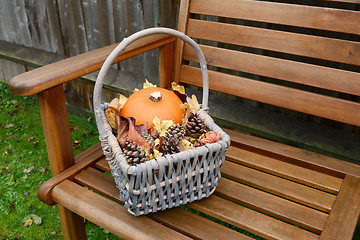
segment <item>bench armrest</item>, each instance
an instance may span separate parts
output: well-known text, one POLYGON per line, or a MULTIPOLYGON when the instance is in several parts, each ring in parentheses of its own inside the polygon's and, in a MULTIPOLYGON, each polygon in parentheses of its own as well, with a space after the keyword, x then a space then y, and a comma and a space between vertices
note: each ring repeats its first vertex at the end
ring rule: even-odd
MULTIPOLYGON (((16 76, 10 80, 9 87, 10 85, 10 90, 13 94, 21 96, 27 96, 35 94, 77 78, 100 69, 106 58, 117 45, 117 43, 109 46, 88 52, 53 63, 16 76)), ((175 37, 162 34, 157 34, 140 39, 132 44, 123 52, 117 57, 114 63, 121 61, 142 53, 148 51, 175 41, 175 37)))

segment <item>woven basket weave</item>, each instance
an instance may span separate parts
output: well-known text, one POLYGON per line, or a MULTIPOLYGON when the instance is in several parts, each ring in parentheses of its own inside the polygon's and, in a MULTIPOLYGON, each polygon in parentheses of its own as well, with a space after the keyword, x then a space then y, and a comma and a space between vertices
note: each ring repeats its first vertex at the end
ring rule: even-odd
POLYGON ((230 145, 230 137, 218 126, 214 122, 211 117, 207 114, 208 92, 208 78, 206 64, 203 54, 197 44, 190 38, 184 34, 175 30, 166 28, 150 28, 136 33, 125 39, 116 47, 106 60, 100 71, 95 85, 94 94, 94 108, 97 125, 103 150, 110 167, 117 186, 120 191, 120 199, 125 203, 124 207, 132 214, 136 216, 152 213, 174 207, 210 196, 215 190, 218 181, 221 175, 220 168, 225 159, 225 153, 230 145), (198 113, 198 117, 203 120, 205 124, 209 129, 220 133, 222 137, 220 141, 170 155, 166 155, 131 167, 127 162, 107 120, 104 111, 108 108, 108 103, 101 104, 101 91, 106 74, 114 60, 129 44, 138 39, 151 34, 165 33, 178 37, 191 45, 197 53, 199 58, 203 77, 203 98, 202 107, 198 113))

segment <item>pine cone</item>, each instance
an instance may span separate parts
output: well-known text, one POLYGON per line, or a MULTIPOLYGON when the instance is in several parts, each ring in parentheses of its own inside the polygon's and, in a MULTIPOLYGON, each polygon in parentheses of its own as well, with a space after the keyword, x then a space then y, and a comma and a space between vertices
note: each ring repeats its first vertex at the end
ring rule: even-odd
POLYGON ((146 149, 141 147, 135 143, 132 143, 128 141, 126 143, 125 149, 124 147, 123 152, 127 161, 129 165, 133 166, 137 164, 142 163, 148 160, 149 160, 149 155, 146 149))
POLYGON ((155 144, 154 138, 148 133, 147 132, 143 132, 140 134, 150 145, 151 149, 153 149, 155 144))
POLYGON ((185 130, 181 125, 177 124, 175 125, 173 125, 168 128, 166 134, 165 133, 165 138, 174 138, 181 139, 183 138, 185 134, 185 130))
POLYGON ((164 155, 168 154, 172 154, 180 152, 182 148, 182 144, 181 139, 172 137, 168 138, 164 138, 164 140, 159 149, 164 155))
POLYGON ((185 125, 186 133, 188 135, 192 137, 197 138, 203 134, 206 133, 207 129, 204 122, 195 115, 193 114, 191 114, 188 119, 185 125))
POLYGON ((159 150, 165 155, 166 154, 173 154, 179 152, 183 149, 182 140, 185 134, 185 130, 181 125, 177 124, 169 127, 166 133, 159 150))

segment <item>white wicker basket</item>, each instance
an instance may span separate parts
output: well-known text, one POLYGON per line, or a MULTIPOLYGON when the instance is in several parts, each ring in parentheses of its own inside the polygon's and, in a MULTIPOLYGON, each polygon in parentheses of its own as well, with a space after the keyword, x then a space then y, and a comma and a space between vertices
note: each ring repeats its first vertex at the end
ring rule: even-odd
POLYGON ((120 199, 125 203, 124 207, 132 214, 136 216, 152 213, 174 207, 207 197, 214 192, 220 177, 220 168, 224 161, 226 151, 230 145, 230 137, 218 126, 214 122, 211 117, 207 114, 208 96, 208 78, 206 64, 203 54, 197 44, 190 38, 184 34, 175 30, 166 28, 150 28, 138 32, 123 40, 113 51, 108 57, 101 69, 95 84, 94 95, 94 110, 102 147, 109 164, 117 186, 120 191, 120 199), (215 143, 207 144, 203 146, 170 155, 166 155, 131 167, 127 162, 107 120, 104 111, 107 109, 108 103, 101 104, 101 91, 106 74, 114 60, 126 47, 134 41, 147 35, 155 34, 166 33, 177 37, 188 43, 194 48, 198 55, 203 76, 203 97, 202 108, 198 113, 198 117, 203 120, 208 128, 221 134, 221 140, 215 143))

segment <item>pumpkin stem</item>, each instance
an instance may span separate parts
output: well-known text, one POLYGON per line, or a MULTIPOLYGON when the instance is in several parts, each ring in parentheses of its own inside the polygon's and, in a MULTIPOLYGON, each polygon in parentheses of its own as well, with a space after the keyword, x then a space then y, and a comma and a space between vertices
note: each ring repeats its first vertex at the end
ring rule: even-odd
POLYGON ((149 97, 149 99, 153 101, 153 102, 157 102, 162 100, 162 97, 161 92, 156 91, 152 93, 151 93, 149 97))

